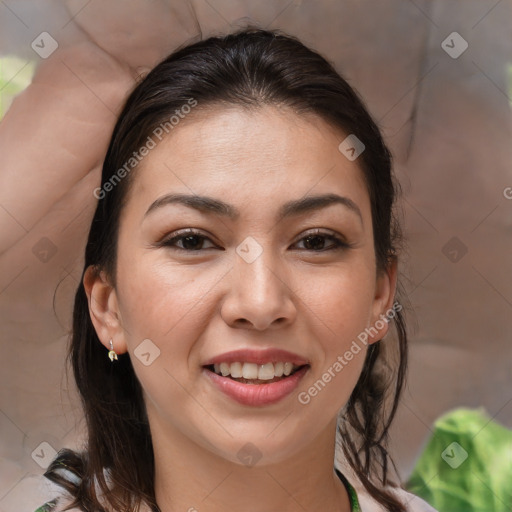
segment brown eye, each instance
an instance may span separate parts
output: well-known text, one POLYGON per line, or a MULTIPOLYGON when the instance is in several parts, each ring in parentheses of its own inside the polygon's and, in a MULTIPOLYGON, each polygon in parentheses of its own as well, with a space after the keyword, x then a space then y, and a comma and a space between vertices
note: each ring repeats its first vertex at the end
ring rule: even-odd
POLYGON ((314 232, 302 238, 299 242, 304 242, 304 249, 310 251, 317 252, 321 252, 330 250, 343 249, 349 248, 350 246, 340 238, 332 233, 314 232), (330 245, 326 246, 326 239, 331 241, 330 245))
MULTIPOLYGON (((176 234, 163 240, 159 245, 175 249, 192 252, 193 251, 198 251, 205 249, 204 245, 205 241, 210 241, 209 238, 194 230, 186 230, 180 234, 176 234)), ((212 244, 212 247, 216 246, 212 244)), ((210 249, 211 247, 205 247, 210 249)))

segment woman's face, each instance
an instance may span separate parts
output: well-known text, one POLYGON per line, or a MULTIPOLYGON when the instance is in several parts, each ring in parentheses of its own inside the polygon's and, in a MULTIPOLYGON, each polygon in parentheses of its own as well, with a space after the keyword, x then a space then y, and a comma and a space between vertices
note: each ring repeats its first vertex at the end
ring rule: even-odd
MULTIPOLYGON (((251 111, 221 107, 191 114, 145 157, 136 170, 119 228, 116 287, 107 302, 112 315, 106 331, 94 323, 105 346, 112 337, 118 354, 128 351, 136 373, 142 385, 152 428, 172 432, 231 461, 242 463, 243 450, 257 450, 262 463, 278 462, 298 452, 333 426, 338 410, 345 405, 360 375, 367 347, 357 337, 379 319, 393 301, 394 271, 377 276, 369 197, 357 159, 351 162, 337 149, 345 135, 315 116, 298 116, 289 110, 266 107, 251 111), (297 375, 268 382, 280 369, 279 363, 293 362, 293 356, 271 351, 285 350, 297 356, 297 365, 308 363, 297 375), (220 369, 244 373, 252 383, 235 382, 230 376, 215 376, 205 366, 214 360, 226 362, 220 369), (314 203, 311 199, 337 195, 343 199, 314 203), (189 200, 171 200, 171 195, 187 196, 189 200), (264 363, 258 384, 252 380, 264 363), (252 351, 236 355, 227 353, 241 350, 252 351)), ((369 342, 379 340, 386 333, 386 325, 369 342)))

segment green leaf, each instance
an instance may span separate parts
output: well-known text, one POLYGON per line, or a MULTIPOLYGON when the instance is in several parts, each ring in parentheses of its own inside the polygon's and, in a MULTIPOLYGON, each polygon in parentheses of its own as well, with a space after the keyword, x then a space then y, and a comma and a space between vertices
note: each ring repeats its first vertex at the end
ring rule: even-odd
POLYGON ((462 408, 445 414, 434 423, 434 432, 413 471, 406 486, 409 491, 421 497, 440 512, 510 512, 512 508, 512 431, 493 421, 483 409, 468 409, 462 408))
POLYGON ((12 56, 0 57, 0 119, 2 118, 12 102, 15 96, 27 87, 31 83, 35 68, 35 62, 25 60, 12 56))

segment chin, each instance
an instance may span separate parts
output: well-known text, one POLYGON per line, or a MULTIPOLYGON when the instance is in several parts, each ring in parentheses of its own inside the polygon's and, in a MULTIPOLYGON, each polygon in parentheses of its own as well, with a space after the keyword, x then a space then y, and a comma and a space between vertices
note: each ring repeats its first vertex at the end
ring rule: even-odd
POLYGON ((219 444, 216 445, 215 453, 227 461, 241 466, 252 467, 256 466, 259 467, 268 466, 284 462, 288 460, 303 449, 303 444, 294 442, 288 438, 281 440, 270 440, 266 434, 252 436, 247 434, 241 438, 234 438, 229 440, 229 446, 225 446, 225 449, 220 449, 219 444))

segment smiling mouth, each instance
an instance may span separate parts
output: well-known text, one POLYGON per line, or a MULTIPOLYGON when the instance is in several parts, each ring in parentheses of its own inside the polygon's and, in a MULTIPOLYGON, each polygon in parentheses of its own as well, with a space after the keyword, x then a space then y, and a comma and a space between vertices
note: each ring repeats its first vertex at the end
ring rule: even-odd
POLYGON ((245 384, 260 385, 268 384, 284 380, 291 376, 304 367, 309 367, 309 364, 301 365, 295 365, 288 362, 268 363, 261 365, 253 363, 246 363, 236 362, 234 363, 224 363, 208 365, 204 366, 204 368, 222 377, 228 378, 237 382, 245 384))

